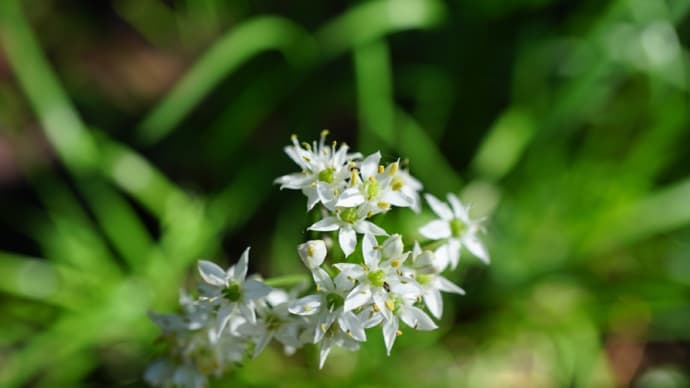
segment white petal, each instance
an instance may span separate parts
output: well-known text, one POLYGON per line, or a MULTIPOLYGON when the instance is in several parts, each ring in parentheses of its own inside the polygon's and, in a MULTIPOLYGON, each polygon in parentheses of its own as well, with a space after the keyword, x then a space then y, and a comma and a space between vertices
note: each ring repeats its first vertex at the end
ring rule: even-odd
POLYGON ((489 264, 490 260, 488 252, 480 240, 476 236, 472 235, 466 235, 462 241, 469 251, 474 255, 483 261, 484 263, 489 264))
POLYGON ((312 225, 308 228, 309 230, 320 231, 333 231, 339 229, 340 225, 337 218, 332 216, 329 216, 319 221, 312 225))
POLYGON ((217 313, 216 320, 216 335, 215 333, 216 338, 220 338, 231 316, 233 311, 236 304, 225 304, 221 307, 217 313))
POLYGON ((447 198, 452 208, 455 217, 461 219, 465 223, 469 223, 469 217, 467 208, 463 206, 455 194, 447 193, 447 198))
POLYGON ((333 188, 330 185, 323 182, 317 182, 317 192, 319 196, 320 201, 330 210, 334 210, 335 201, 336 199, 333 192, 333 188))
POLYGON ((365 272, 361 265, 349 263, 337 263, 333 265, 344 274, 354 279, 358 279, 364 276, 365 272))
POLYGON ((381 257, 381 251, 378 247, 378 243, 376 239, 373 235, 369 234, 365 234, 363 238, 362 247, 362 251, 364 262, 368 267, 372 268, 377 265, 380 261, 381 257))
POLYGON ((303 193, 307 196, 307 211, 311 210, 314 206, 320 202, 320 197, 317 191, 314 187, 309 186, 302 189, 303 193))
POLYGON ((288 311, 293 314, 305 316, 309 316, 319 312, 323 301, 322 296, 318 295, 309 295, 294 301, 289 305, 288 311))
POLYGON ((417 320, 415 316, 409 308, 403 308, 399 313, 399 318, 408 326, 415 329, 417 320))
POLYGON ((403 190, 399 190, 395 191, 389 191, 383 196, 382 200, 389 203, 394 206, 401 207, 411 207, 415 202, 414 198, 405 194, 403 190))
POLYGON ((356 340, 361 342, 366 341, 366 335, 363 327, 361 323, 355 314, 349 311, 342 314, 338 319, 338 323, 343 332, 349 335, 356 340))
POLYGON ((265 348, 268 344, 272 338, 272 334, 271 333, 267 331, 261 335, 256 343, 255 348, 253 354, 253 358, 256 358, 265 348))
POLYGON ((390 320, 394 318, 392 311, 386 307, 386 300, 388 299, 388 295, 381 292, 374 292, 372 298, 375 304, 379 310, 381 315, 383 316, 385 320, 390 320))
POLYGON ((249 252, 250 248, 248 246, 242 254, 237 264, 233 267, 232 276, 233 280, 239 283, 242 283, 246 277, 248 269, 248 260, 249 252))
POLYGON ((347 275, 343 273, 339 273, 335 278, 334 280, 335 290, 333 291, 338 291, 339 293, 343 293, 348 292, 353 288, 354 284, 353 282, 348 279, 347 275))
POLYGON ((423 236, 429 239, 436 240, 447 238, 451 236, 451 231, 450 226, 448 222, 443 220, 433 220, 423 226, 419 229, 419 233, 423 236))
POLYGON ((354 309, 362 306, 370 301, 372 296, 371 290, 367 287, 363 285, 359 285, 353 289, 347 296, 344 303, 344 311, 350 311, 354 309))
POLYGON ((322 240, 311 240, 298 246, 298 253, 303 262, 307 268, 312 269, 319 267, 323 262, 327 254, 327 250, 325 242, 322 240))
POLYGON ((355 207, 360 205, 365 202, 365 198, 360 192, 358 187, 351 187, 341 193, 336 203, 336 206, 341 207, 355 207))
POLYGON ((312 276, 317 287, 317 292, 329 292, 333 291, 334 287, 333 282, 327 272, 321 268, 316 268, 312 270, 312 276))
POLYGON ((402 240, 401 235, 397 234, 394 234, 385 241, 382 246, 383 256, 387 258, 397 258, 401 256, 404 248, 402 240))
POLYGON ((239 307, 240 312, 247 320, 251 325, 256 324, 256 315, 254 309, 246 304, 242 303, 237 303, 238 309, 239 307))
POLYGON ((368 310, 364 309, 357 316, 362 325, 366 329, 371 328, 379 325, 384 319, 382 314, 373 312, 372 310, 368 310))
POLYGON ((383 325, 383 332, 384 340, 387 352, 387 355, 389 355, 396 339, 399 326, 398 321, 396 318, 385 321, 383 325))
POLYGON ((371 222, 363 220, 361 220, 355 224, 354 227, 357 232, 363 234, 370 234, 378 236, 381 235, 388 235, 388 233, 383 229, 376 225, 371 222))
POLYGON ((435 260, 434 265, 438 272, 442 272, 446 269, 450 262, 449 249, 448 244, 444 244, 436 249, 434 253, 435 260))
POLYGON ((453 213, 446 203, 441 201, 433 195, 426 193, 425 197, 428 203, 432 209, 440 218, 444 220, 449 221, 454 218, 453 213))
POLYGON ((255 279, 248 279, 243 286, 243 298, 248 301, 258 299, 267 296, 271 292, 272 288, 262 282, 255 279))
POLYGON ((370 155, 365 158, 361 163, 360 169, 362 176, 365 180, 371 176, 375 176, 378 172, 378 168, 381 156, 380 152, 377 152, 370 155))
POLYGON ((285 188, 290 189, 301 189, 305 186, 310 184, 314 177, 301 173, 295 173, 293 174, 285 175, 280 177, 275 180, 275 183, 280 184, 280 188, 281 190, 285 188))
POLYGON ((201 276, 205 282, 211 285, 215 286, 222 287, 226 286, 226 272, 216 264, 212 262, 204 260, 200 260, 198 263, 198 269, 201 276))
POLYGON ((450 239, 446 245, 448 257, 451 269, 455 269, 459 262, 460 254, 460 250, 461 246, 459 241, 456 239, 450 239))
POLYGON ((304 159, 303 157, 306 153, 299 145, 298 143, 293 143, 293 146, 287 146, 284 148, 284 152, 299 166, 303 169, 305 169, 309 167, 308 163, 304 159))
POLYGON ((465 295, 465 291, 454 283, 444 277, 438 276, 436 279, 436 284, 438 289, 445 292, 458 294, 461 295, 465 295))
POLYGON ((355 249, 357 245, 357 241, 356 232, 350 227, 341 227, 339 232, 338 239, 341 249, 346 257, 350 256, 355 249))
POLYGON ((336 318, 336 316, 328 311, 328 309, 323 309, 319 315, 316 320, 315 324, 315 329, 313 343, 317 343, 321 341, 324 337, 326 333, 334 322, 336 318))
POLYGON ((442 315, 443 309, 443 301, 440 293, 437 289, 427 290, 423 296, 424 301, 427 307, 434 317, 440 319, 442 315))
POLYGON ((410 311, 415 315, 416 320, 416 324, 415 329, 420 330, 433 330, 439 327, 434 322, 425 312, 418 308, 414 307, 410 307, 410 311))
POLYGON ((322 369, 329 354, 333 343, 332 341, 323 341, 319 352, 319 369, 322 369))

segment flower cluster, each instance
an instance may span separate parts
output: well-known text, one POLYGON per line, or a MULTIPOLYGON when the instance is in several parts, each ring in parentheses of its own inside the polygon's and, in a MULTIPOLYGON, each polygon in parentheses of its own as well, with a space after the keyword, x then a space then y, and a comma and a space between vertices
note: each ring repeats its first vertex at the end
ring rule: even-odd
POLYGON ((400 234, 391 234, 375 223, 373 217, 388 212, 394 207, 407 207, 418 213, 421 209, 420 192, 423 186, 395 161, 384 165, 379 152, 364 157, 358 153, 350 153, 347 145, 327 144, 325 131, 318 142, 300 144, 295 135, 284 151, 303 171, 276 179, 281 188, 300 190, 307 198, 308 211, 320 205, 321 219, 307 228, 322 236, 297 246, 297 253, 310 273, 313 283, 302 283, 288 290, 271 287, 257 275, 248 276, 249 247, 245 250, 236 264, 226 270, 209 261, 199 261, 198 268, 201 280, 196 298, 183 294, 180 299, 182 313, 167 315, 151 314, 152 318, 160 327, 169 348, 168 357, 151 364, 144 377, 151 385, 197 387, 207 386, 208 376, 219 376, 228 369, 258 355, 273 340, 278 341, 289 355, 306 344, 317 344, 319 348, 319 368, 323 367, 334 344, 354 351, 367 339, 367 330, 381 327, 388 355, 404 327, 417 330, 432 330, 438 328, 433 318, 440 319, 443 312, 442 292, 464 294, 463 290, 441 274, 448 268, 456 269, 462 246, 488 264, 489 255, 477 235, 482 230, 480 222, 470 218, 466 207, 452 194, 448 194, 448 204, 429 194, 424 197, 437 217, 420 228, 419 234, 429 240, 406 246, 400 234), (328 235, 337 233, 337 245, 328 235))

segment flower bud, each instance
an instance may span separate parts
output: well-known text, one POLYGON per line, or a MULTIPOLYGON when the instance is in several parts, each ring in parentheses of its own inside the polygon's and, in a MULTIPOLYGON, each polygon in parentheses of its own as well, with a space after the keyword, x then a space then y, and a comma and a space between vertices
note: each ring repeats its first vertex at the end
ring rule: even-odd
POLYGON ((325 242, 322 240, 311 240, 298 246, 298 253, 303 262, 307 268, 311 269, 318 268, 323 262, 327 254, 327 250, 325 242))
POLYGON ((402 240, 400 234, 394 234, 385 241, 382 246, 383 256, 387 258, 396 258, 401 256, 404 248, 402 240))

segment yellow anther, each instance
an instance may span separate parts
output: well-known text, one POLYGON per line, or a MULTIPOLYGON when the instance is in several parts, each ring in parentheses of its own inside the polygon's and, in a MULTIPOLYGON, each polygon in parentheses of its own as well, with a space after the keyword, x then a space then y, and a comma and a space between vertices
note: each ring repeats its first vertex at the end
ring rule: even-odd
POLYGON ((305 149, 310 150, 311 150, 311 146, 310 144, 306 142, 302 142, 301 144, 305 149))
POLYGON ((376 304, 373 305, 373 310, 376 312, 380 312, 380 309, 378 305, 376 304))
POLYGON ((322 136, 320 137, 325 137, 329 135, 329 130, 325 129, 323 130, 322 130, 320 135, 322 136))
POLYGON ((312 161, 311 160, 309 157, 305 156, 303 156, 303 159, 308 162, 312 161))
POLYGON ((378 173, 380 174, 384 172, 385 170, 385 169, 383 165, 379 165, 378 168, 378 173))
POLYGON ((311 244, 307 244, 307 255, 311 257, 312 256, 314 255, 314 249, 312 245, 311 244))
POLYGON ((309 312, 313 310, 314 309, 310 306, 306 305, 304 307, 304 311, 307 312, 309 312))
POLYGON ((377 204, 378 207, 384 210, 388 210, 389 209, 391 205, 387 202, 383 201, 379 201, 377 204))
POLYGON ((391 266, 395 268, 396 266, 397 268, 400 264, 400 260, 396 259, 395 259, 391 261, 391 266))
POLYGON ((397 336, 400 336, 404 333, 400 330, 398 330, 396 333, 397 336))
POLYGON ((370 176, 368 179, 368 181, 372 183, 376 183, 376 178, 374 176, 370 176))
POLYGON ((391 300, 389 299, 385 301, 385 306, 391 311, 393 311, 395 308, 395 303, 391 300))
POLYGON ((394 177, 391 187, 393 191, 395 191, 400 190, 403 186, 404 184, 402 180, 398 177, 396 177, 395 179, 394 177))
POLYGON ((292 141, 297 141, 298 139, 298 138, 296 134, 292 134, 290 137, 292 141))
POLYGON ((347 330, 346 333, 348 336, 352 337, 352 333, 351 330, 347 330))
POLYGON ((399 168, 399 163, 397 162, 395 162, 390 165, 389 175, 391 175, 391 176, 396 174, 399 168))
POLYGON ((327 328, 325 323, 322 323, 320 326, 321 330, 324 332, 326 332, 327 328))
POLYGON ((323 289, 318 285, 316 285, 316 291, 319 292, 323 289))

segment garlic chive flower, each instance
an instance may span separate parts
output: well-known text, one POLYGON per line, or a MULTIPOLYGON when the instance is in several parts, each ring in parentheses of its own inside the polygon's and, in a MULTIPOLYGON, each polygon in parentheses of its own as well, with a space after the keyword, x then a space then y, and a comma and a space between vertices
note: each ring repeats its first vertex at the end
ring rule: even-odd
POLYGON ((425 195, 427 202, 433 211, 439 218, 426 224, 419 229, 421 235, 432 240, 443 240, 444 244, 436 250, 436 254, 443 264, 442 268, 449 264, 454 270, 459 262, 461 247, 465 247, 473 254, 487 264, 490 260, 488 252, 477 236, 481 228, 481 221, 472 220, 469 216, 469 208, 465 207, 454 194, 448 193, 447 198, 450 206, 429 193, 425 195))
POLYGON ((350 177, 349 163, 362 157, 360 153, 348 153, 349 147, 343 143, 337 149, 335 141, 330 145, 325 144, 328 131, 323 130, 319 142, 307 143, 300 143, 296 135, 291 136, 292 145, 284 148, 285 152, 303 171, 278 177, 275 182, 279 184, 281 189, 285 188, 302 191, 308 198, 307 209, 311 210, 315 205, 321 202, 328 207, 332 207, 338 194, 346 187, 346 179, 350 177))
POLYGON ((248 265, 249 247, 242 254, 237 264, 224 271, 215 263, 203 260, 199 261, 198 267, 200 275, 208 287, 202 289, 210 301, 219 307, 217 322, 217 334, 220 335, 228 322, 232 314, 237 310, 246 319, 253 324, 256 320, 253 301, 266 296, 270 291, 270 287, 253 278, 246 279, 248 265))
POLYGON ((384 163, 380 151, 364 157, 344 144, 326 144, 327 131, 323 131, 318 142, 302 143, 294 136, 284 151, 302 170, 276 179, 281 189, 299 190, 306 196, 307 212, 318 206, 319 219, 307 228, 318 236, 299 245, 292 256, 303 263, 311 278, 303 281, 300 276, 291 276, 264 283, 258 275, 248 276, 249 247, 243 252, 238 262, 226 270, 209 261, 198 261, 198 270, 201 278, 196 294, 180 293, 178 314, 149 314, 161 331, 161 340, 167 344, 167 356, 151 363, 144 376, 145 381, 154 386, 203 388, 209 386, 209 376, 219 376, 259 355, 273 342, 280 344, 285 354, 290 355, 309 343, 319 346, 318 366, 323 368, 332 349, 336 346, 355 351, 368 340, 367 329, 382 329, 386 353, 390 355, 398 336, 411 330, 434 330, 443 313, 442 292, 463 295, 464 291, 445 277, 444 270, 456 267, 462 246, 487 263, 490 256, 477 236, 481 228, 480 222, 469 218, 468 211, 453 194, 448 194, 448 204, 429 194, 424 197, 438 218, 426 224, 418 232, 431 241, 421 245, 397 233, 388 234, 377 222, 394 208, 408 208, 419 213, 421 185, 397 159, 384 163), (285 288, 271 288, 265 283, 291 285, 285 288), (330 232, 339 235, 331 244, 330 232), (352 254, 361 246, 361 256, 352 254))

